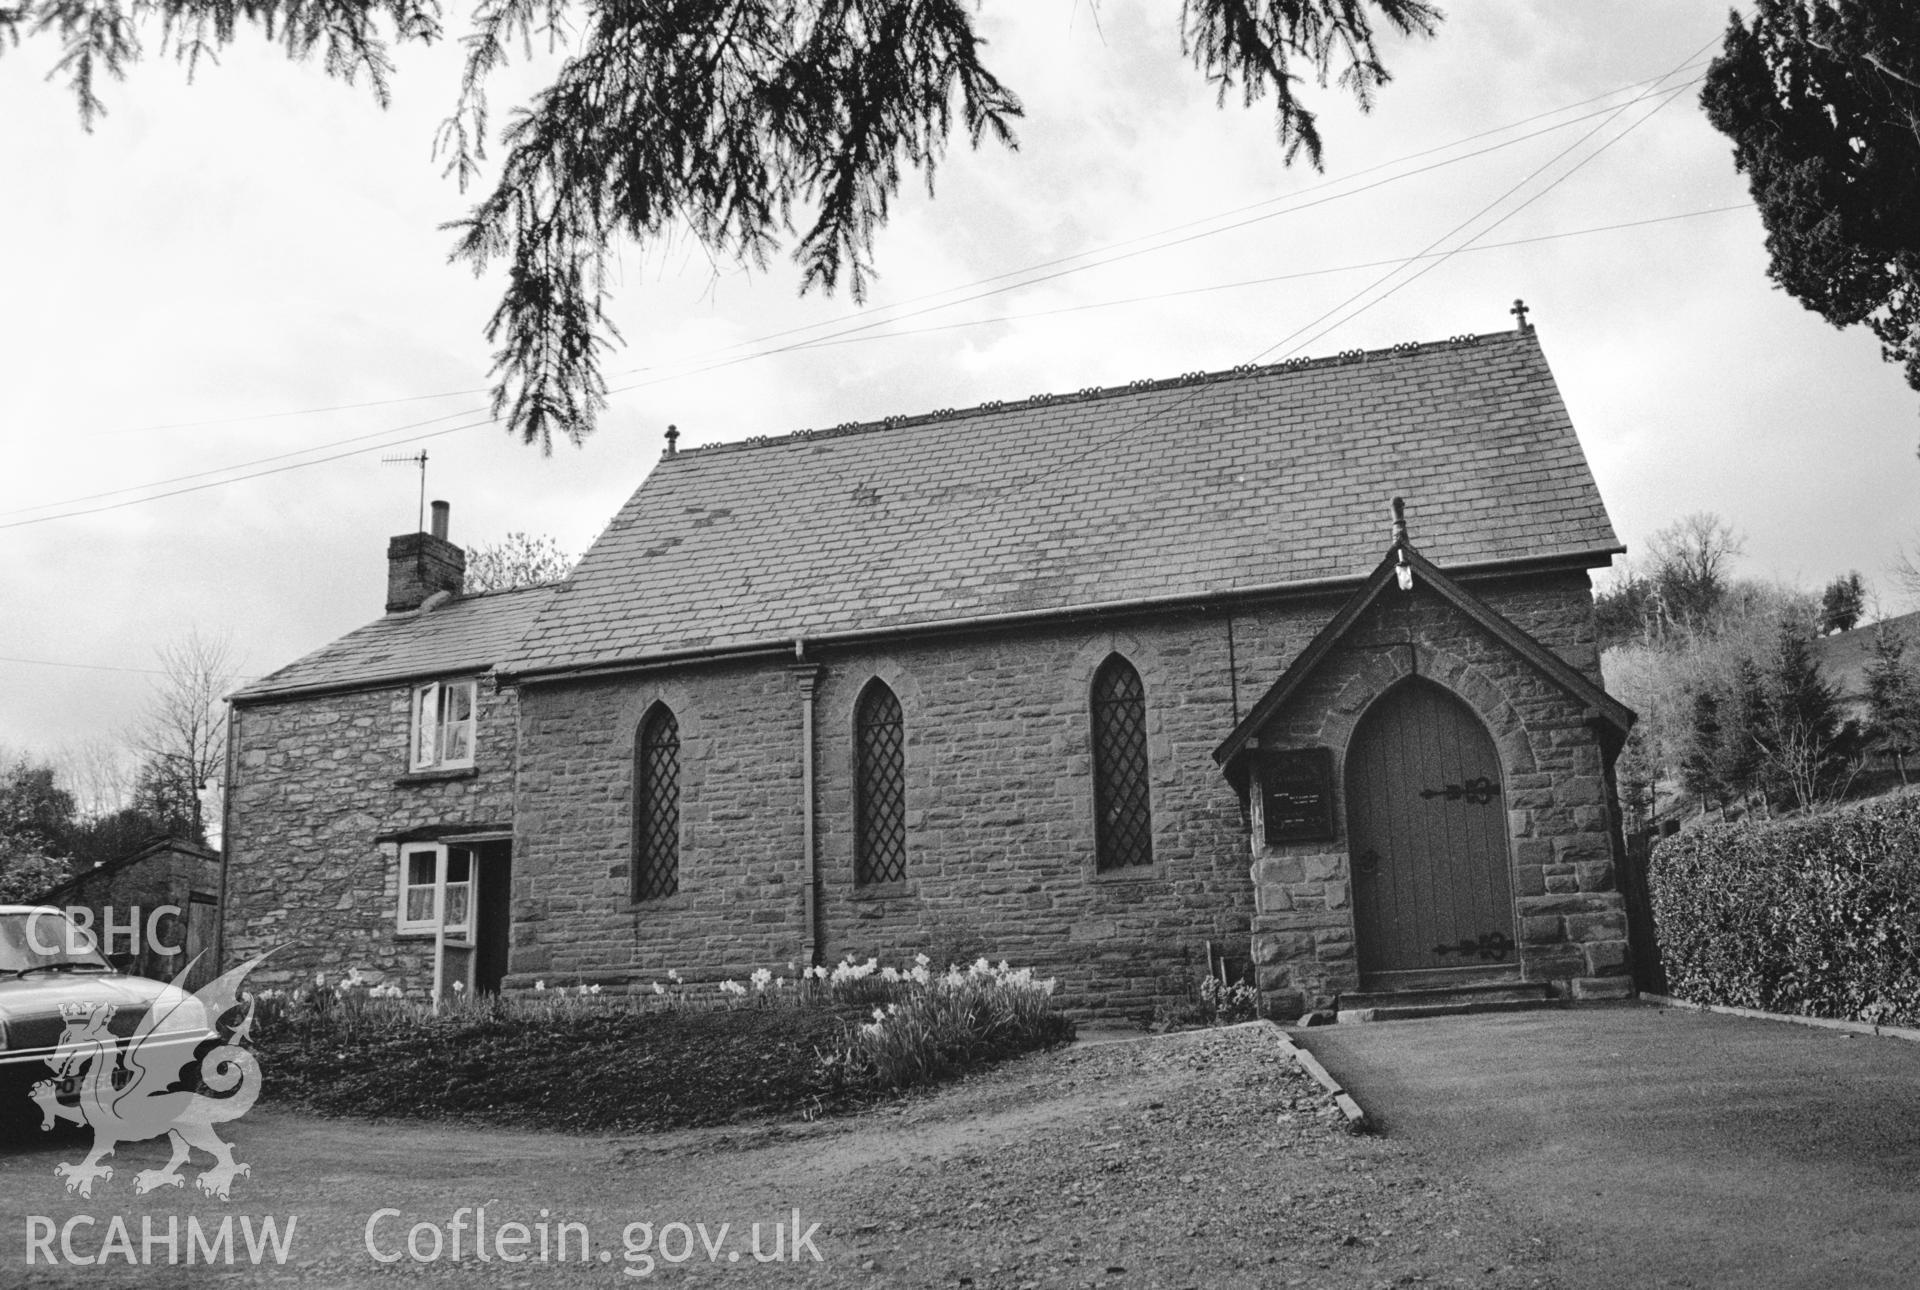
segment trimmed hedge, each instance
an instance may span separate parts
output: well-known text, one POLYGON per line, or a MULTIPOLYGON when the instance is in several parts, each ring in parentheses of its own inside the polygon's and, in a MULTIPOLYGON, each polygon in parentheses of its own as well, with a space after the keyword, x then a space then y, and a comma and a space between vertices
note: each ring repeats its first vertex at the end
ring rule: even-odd
POLYGON ((1650 858, 1649 887, 1665 969, 1672 993, 1690 1000, 1786 1013, 1911 1026, 1920 1025, 1920 796, 1904 796, 1808 818, 1785 821, 1712 825, 1660 841, 1650 858))

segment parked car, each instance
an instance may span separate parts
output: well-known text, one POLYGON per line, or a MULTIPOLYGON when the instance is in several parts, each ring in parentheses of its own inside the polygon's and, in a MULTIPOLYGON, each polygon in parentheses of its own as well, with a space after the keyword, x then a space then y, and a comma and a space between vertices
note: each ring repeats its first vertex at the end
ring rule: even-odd
MULTIPOLYGON (((168 984, 119 972, 100 954, 92 936, 60 910, 49 906, 0 905, 0 1134, 16 1138, 40 1126, 49 1114, 31 1098, 35 1086, 51 1080, 55 1098, 71 1108, 78 1105, 80 1088, 98 1048, 69 1041, 103 1007, 109 1010, 105 1028, 115 1042, 115 1087, 126 1083, 120 1059, 144 1019, 158 1006, 163 1012, 192 1003, 191 996, 168 984)), ((196 1025, 170 1028, 141 1050, 143 1062, 153 1069, 176 1056, 182 1067, 211 1032, 196 1025)))

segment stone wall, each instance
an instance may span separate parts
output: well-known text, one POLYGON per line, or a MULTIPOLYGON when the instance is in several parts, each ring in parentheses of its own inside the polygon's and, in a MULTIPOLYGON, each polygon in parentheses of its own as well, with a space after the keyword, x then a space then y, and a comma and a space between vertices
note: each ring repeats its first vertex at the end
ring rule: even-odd
MULTIPOLYGON (((1063 988, 1088 1012, 1143 1015, 1199 977, 1209 942, 1244 959, 1252 909, 1239 802, 1209 756, 1234 719, 1226 619, 1184 618, 1107 631, 1054 631, 822 655, 806 670, 815 671, 815 800, 822 960, 875 955, 894 962, 924 951, 943 961, 985 955, 1060 976, 1063 988), (1155 863, 1145 871, 1095 871, 1088 696, 1094 670, 1116 650, 1139 669, 1146 692, 1155 863), (862 890, 854 884, 852 714, 861 690, 877 675, 899 696, 904 720, 908 875, 904 882, 862 890)), ((647 985, 673 968, 693 980, 744 976, 762 965, 781 971, 808 958, 801 684, 784 662, 525 688, 512 985, 540 976, 647 985), (680 724, 682 845, 678 894, 636 905, 629 900, 634 735, 652 703, 667 702, 680 724)), ((1296 649, 1307 628, 1291 626, 1296 649)))
MULTIPOLYGON (((1261 854, 1251 875, 1243 804, 1211 758, 1212 750, 1341 604, 1336 596, 1236 612, 1166 616, 1108 628, 1056 628, 814 654, 807 670, 817 673, 814 750, 820 958, 990 955, 1058 976, 1069 1002, 1083 1014, 1143 1016, 1192 990, 1212 947, 1243 959, 1252 943, 1277 1001, 1298 1008, 1354 983, 1345 851, 1261 854), (1116 651, 1138 668, 1146 691, 1155 862, 1146 872, 1100 873, 1095 868, 1088 692, 1095 669, 1116 651), (875 676, 894 689, 904 713, 908 849, 906 882, 864 890, 853 882, 853 705, 875 676)), ((808 954, 801 685, 788 662, 767 661, 525 686, 510 987, 544 977, 644 988, 673 969, 696 981, 803 963, 808 954), (682 771, 679 892, 637 905, 630 900, 634 734, 652 703, 667 703, 679 721, 682 771)), ((1530 973, 1586 980, 1607 976, 1618 941, 1598 746, 1562 694, 1470 623, 1424 607, 1420 640, 1435 650, 1433 669, 1468 687, 1477 709, 1504 712, 1497 734, 1515 795, 1514 846, 1530 973)), ((1476 584, 1491 604, 1598 681, 1586 575, 1476 584)), ((1358 642, 1318 678, 1317 714, 1286 733, 1341 748, 1370 691, 1394 679, 1358 642)))
MULTIPOLYGON (((818 859, 818 957, 1001 957, 1059 977, 1068 1003, 1084 1015, 1143 1017, 1190 994, 1211 950, 1258 961, 1260 980, 1283 1011, 1319 1005, 1357 984, 1345 843, 1251 849, 1243 805, 1210 753, 1343 603, 1334 595, 1235 611, 1165 615, 1118 625, 1045 628, 814 654, 814 836, 818 859), (1137 667, 1146 692, 1154 864, 1145 870, 1102 874, 1095 866, 1088 692, 1095 670, 1115 651, 1137 667), (853 876, 853 710, 860 690, 877 676, 899 696, 904 720, 909 875, 903 883, 861 889, 853 876)), ((267 985, 356 968, 421 989, 430 973, 427 939, 395 937, 399 846, 378 840, 410 830, 513 827, 509 989, 543 978, 645 989, 672 970, 704 982, 805 962, 809 951, 801 678, 787 659, 528 685, 517 697, 481 686, 477 768, 409 776, 407 685, 247 705, 235 715, 226 962, 284 946, 258 977, 267 985), (681 762, 679 891, 660 901, 630 900, 635 735, 650 706, 663 701, 678 718, 681 762)), ((1625 987, 1624 915, 1615 889, 1601 746, 1573 701, 1467 619, 1425 592, 1374 610, 1263 738, 1333 747, 1337 766, 1360 713, 1406 670, 1406 650, 1377 648, 1413 626, 1423 673, 1462 696, 1492 729, 1506 780, 1523 971, 1587 994, 1625 987)), ((1597 681, 1598 665, 1586 575, 1473 583, 1474 592, 1597 681)))
POLYGON ((286 984, 361 968, 375 981, 395 980, 415 991, 425 991, 431 978, 431 937, 395 937, 399 895, 398 844, 376 839, 414 829, 511 826, 518 699, 483 680, 479 684, 475 766, 468 770, 408 773, 410 685, 246 704, 234 713, 235 782, 230 788, 225 961, 229 966, 272 948, 278 952, 250 978, 263 985, 286 984))
MULTIPOLYGON (((1279 1012, 1331 1007, 1338 993, 1359 988, 1342 769, 1349 741, 1368 705, 1415 669, 1466 702, 1488 726, 1502 763, 1521 976, 1551 982, 1578 997, 1618 996, 1629 992, 1626 911, 1616 885, 1613 803, 1595 714, 1431 590, 1387 591, 1261 735, 1262 746, 1333 748, 1339 836, 1332 842, 1256 846, 1253 870, 1256 901, 1254 952, 1261 986, 1279 1012)), ((1587 579, 1582 575, 1553 581, 1479 584, 1472 591, 1598 683, 1598 668, 1587 579)))

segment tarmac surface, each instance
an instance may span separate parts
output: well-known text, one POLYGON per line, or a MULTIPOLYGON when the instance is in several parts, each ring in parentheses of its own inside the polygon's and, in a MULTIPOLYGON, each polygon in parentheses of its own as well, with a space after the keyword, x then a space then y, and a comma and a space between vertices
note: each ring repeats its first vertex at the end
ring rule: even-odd
POLYGON ((1920 1287, 1920 1043, 1629 1003, 1556 1010, 1313 1028, 1291 1032, 1360 1101, 1379 1132, 1406 1142, 1471 1179, 1545 1239, 1558 1281, 1590 1286, 1920 1287))

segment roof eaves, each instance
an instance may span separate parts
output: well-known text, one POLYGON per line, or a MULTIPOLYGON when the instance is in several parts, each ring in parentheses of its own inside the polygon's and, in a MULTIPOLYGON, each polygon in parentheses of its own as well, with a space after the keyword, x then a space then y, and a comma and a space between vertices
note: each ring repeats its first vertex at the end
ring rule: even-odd
POLYGON ((266 703, 388 688, 403 683, 419 682, 448 677, 484 677, 493 673, 489 665, 483 663, 467 665, 453 664, 411 669, 390 673, 308 683, 281 688, 266 689, 255 686, 227 695, 227 702, 237 707, 255 706, 266 703))
MULTIPOLYGON (((502 686, 593 678, 701 662, 739 659, 791 652, 797 640, 812 648, 948 635, 1059 622, 1078 622, 1170 610, 1219 608, 1321 596, 1355 587, 1366 580, 1360 576, 1336 576, 1252 587, 1023 611, 1010 611, 958 619, 936 620, 824 634, 772 637, 726 645, 599 659, 588 662, 568 661, 519 666, 513 660, 495 669, 496 681, 502 686)), ((1461 576, 1511 575, 1603 567, 1623 548, 1616 546, 1480 561, 1455 567, 1461 576)))
MULTIPOLYGON (((275 676, 321 670, 318 659, 341 644, 376 630, 395 627, 449 612, 446 605, 457 605, 466 620, 476 613, 489 614, 480 622, 498 622, 497 611, 468 607, 541 593, 542 602, 566 582, 475 593, 425 608, 389 614, 333 640, 323 647, 223 697, 232 704, 243 705, 280 699, 385 687, 404 681, 473 674, 486 675, 493 667, 493 660, 444 659, 287 684, 274 684, 275 676)), ((528 617, 505 647, 486 651, 497 656, 517 648, 537 620, 541 604, 530 604, 528 617)), ((350 672, 356 664, 344 660, 336 665, 350 672)), ((472 631, 470 621, 459 625, 472 631)))
POLYGON ((109 878, 154 856, 169 851, 186 855, 193 859, 216 863, 222 858, 218 850, 179 836, 165 833, 153 833, 135 850, 109 861, 98 863, 87 869, 69 876, 43 892, 37 905, 51 905, 58 898, 78 889, 85 883, 96 879, 109 878))

